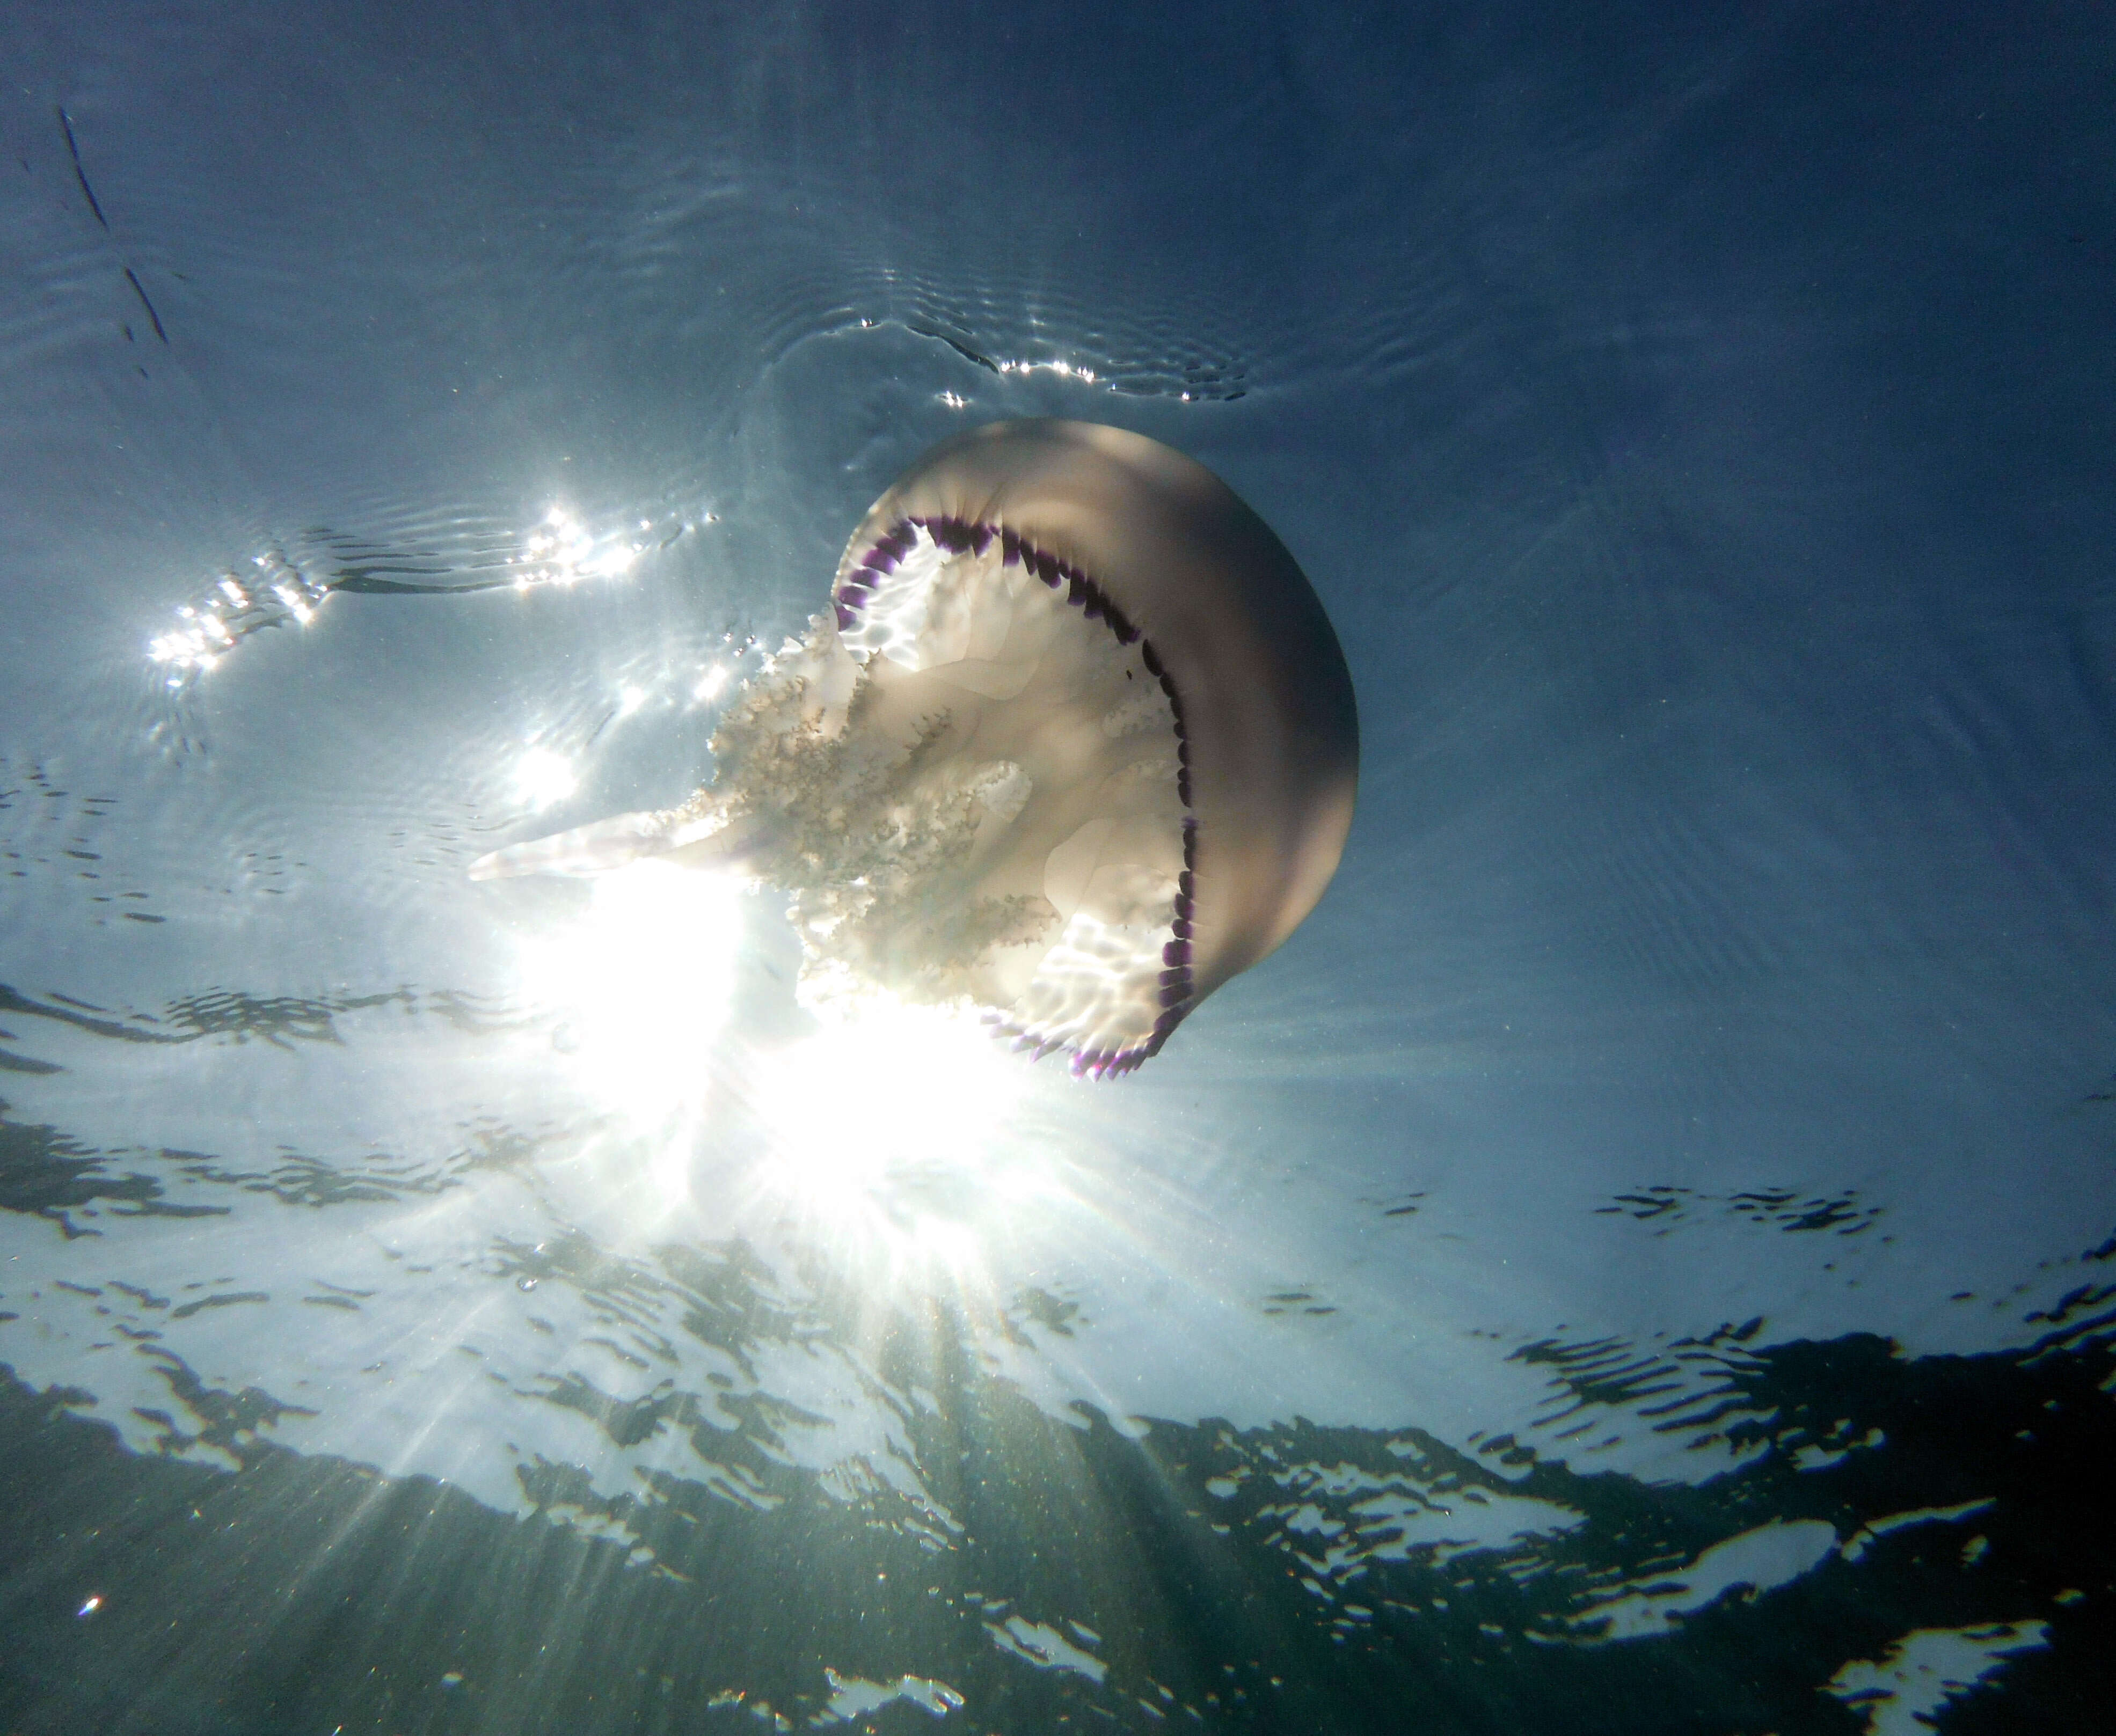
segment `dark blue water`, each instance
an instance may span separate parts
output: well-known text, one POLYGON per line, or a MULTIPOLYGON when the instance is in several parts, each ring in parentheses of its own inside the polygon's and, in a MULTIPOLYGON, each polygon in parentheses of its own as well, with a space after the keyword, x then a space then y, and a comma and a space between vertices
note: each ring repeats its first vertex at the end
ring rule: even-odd
POLYGON ((2085 7, 957 9, 17 7, 0 38, 0 1720, 25 1731, 1152 1730, 1779 1733, 2094 1729, 2116 1691, 2116 602, 2109 403, 2116 399, 2116 23, 2085 7), (796 995, 798 947, 768 898, 466 879, 494 847, 689 792, 720 707, 814 610, 866 505, 935 439, 1029 414, 1116 422, 1189 451, 1230 480, 1298 556, 1345 643, 1362 712, 1361 807, 1336 884, 1285 949, 1212 999, 1136 1077, 1091 1087, 911 1017, 834 1023, 796 995))

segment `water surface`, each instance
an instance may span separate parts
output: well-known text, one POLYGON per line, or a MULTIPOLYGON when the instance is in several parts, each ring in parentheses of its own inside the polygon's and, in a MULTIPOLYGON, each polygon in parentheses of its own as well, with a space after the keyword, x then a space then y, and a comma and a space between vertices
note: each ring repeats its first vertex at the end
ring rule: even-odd
POLYGON ((2112 697, 2110 31, 2077 10, 1927 11, 1912 34, 1854 8, 998 13, 913 7, 482 12, 73 7, 12 18, 0 111, 0 1704, 22 1729, 1128 1729, 1732 1731, 2085 1729, 2114 1683, 2108 1523, 2116 1289, 2116 705, 2112 697), (465 879, 497 844, 688 794, 726 697, 815 609, 858 514, 932 440, 1024 414, 1116 421, 1194 453, 1255 505, 1302 561, 1344 641, 1363 710, 1362 806, 1340 878, 1313 919, 1127 1082, 1089 1088, 919 1022, 848 1036, 796 1003, 797 951, 767 899, 465 879))

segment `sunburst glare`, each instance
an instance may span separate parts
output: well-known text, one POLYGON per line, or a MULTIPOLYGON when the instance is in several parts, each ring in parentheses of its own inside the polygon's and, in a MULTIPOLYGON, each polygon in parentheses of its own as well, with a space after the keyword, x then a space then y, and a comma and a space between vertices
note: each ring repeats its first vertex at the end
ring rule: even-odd
POLYGON ((970 1014, 954 1009, 908 1004, 893 996, 870 994, 820 1006, 816 1034, 754 1059, 747 1084, 751 1110, 766 1136, 768 1168, 759 1181, 835 1238, 867 1235, 913 1238, 927 1251, 964 1255, 975 1239, 971 1221, 985 1215, 1008 1176, 1017 1187, 1027 1156, 1013 1134, 1028 1069, 998 1048, 970 1014))
POLYGON ((909 1004, 890 994, 809 983, 797 1009, 789 985, 743 953, 750 920, 760 913, 736 879, 648 860, 594 877, 582 913, 527 938, 519 957, 522 988, 555 1018, 556 1063, 610 1121, 614 1140, 601 1142, 597 1173, 663 1212, 688 1204, 715 1217, 795 1228, 806 1241, 850 1254, 863 1266, 878 1252, 890 1271, 939 1266, 960 1284, 977 1265, 987 1235, 1022 1202, 1051 1185, 1018 1124, 1031 1070, 993 1041, 968 1010, 909 1004), (742 982, 771 977, 779 1001, 775 1014, 759 1014, 742 982))
POLYGON ((578 774, 572 761, 564 755, 546 747, 533 746, 526 749, 514 765, 513 779, 517 797, 531 808, 540 811, 573 794, 578 786, 578 774))
POLYGON ((713 1050, 728 1018, 741 925, 738 889, 724 878, 645 861, 597 877, 591 884, 589 907, 578 921, 536 935, 523 948, 522 984, 536 999, 560 1010, 558 1047, 596 1103, 637 1126, 659 1127, 698 1102, 713 1050))

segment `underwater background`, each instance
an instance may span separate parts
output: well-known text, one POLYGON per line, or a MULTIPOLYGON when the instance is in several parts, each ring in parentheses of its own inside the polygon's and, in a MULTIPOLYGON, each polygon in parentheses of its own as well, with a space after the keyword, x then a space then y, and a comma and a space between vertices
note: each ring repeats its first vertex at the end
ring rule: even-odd
POLYGON ((2072 5, 981 7, 21 4, 0 34, 0 1726, 23 1732, 913 1731, 2074 1732, 2102 1727, 2116 1689, 2116 14, 2072 5), (692 790, 719 709, 813 613, 867 504, 936 439, 1022 415, 1116 422, 1189 452, 1230 481, 1294 551, 1336 625, 1361 707, 1361 804, 1335 884, 1284 949, 1218 994, 1134 1077, 1086 1085, 936 1025, 835 1036, 794 996, 798 951, 767 898, 621 906, 581 883, 470 884, 485 851, 692 790))

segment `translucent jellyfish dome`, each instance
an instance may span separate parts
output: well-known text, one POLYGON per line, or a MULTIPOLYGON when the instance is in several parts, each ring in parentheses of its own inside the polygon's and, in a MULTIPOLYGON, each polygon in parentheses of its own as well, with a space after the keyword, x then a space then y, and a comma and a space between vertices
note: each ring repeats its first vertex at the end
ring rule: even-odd
POLYGON ((935 447, 872 506, 851 538, 833 583, 830 607, 735 698, 713 737, 714 780, 679 807, 621 816, 482 857, 472 875, 594 872, 646 855, 742 875, 784 892, 805 952, 804 983, 875 985, 913 1001, 969 1003, 1024 1049, 1070 1052, 1076 1074, 1128 1072, 1156 1052, 1203 998, 1278 947, 1314 906, 1337 866, 1355 801, 1359 733, 1350 675, 1327 614, 1294 558, 1261 519, 1203 466, 1155 440, 1115 428, 1062 420, 993 424, 935 447))

